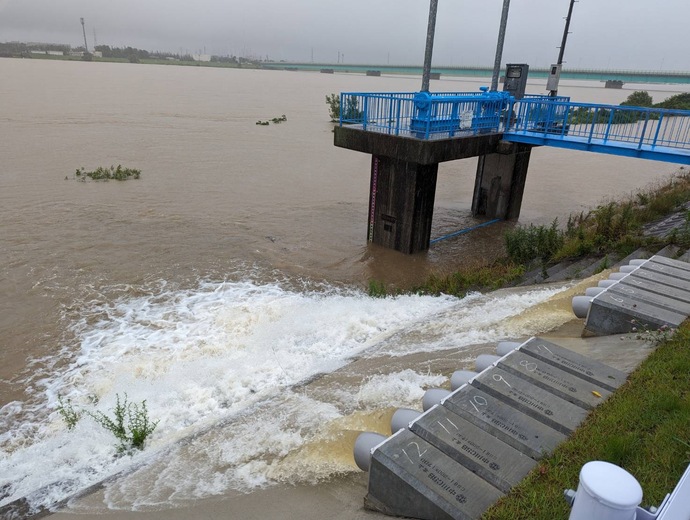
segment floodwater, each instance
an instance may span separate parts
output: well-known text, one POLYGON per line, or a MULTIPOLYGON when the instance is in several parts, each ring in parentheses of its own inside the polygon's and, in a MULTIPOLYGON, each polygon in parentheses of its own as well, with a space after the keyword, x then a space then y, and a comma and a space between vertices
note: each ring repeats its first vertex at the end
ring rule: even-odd
MULTIPOLYGON (((4 59, 0 61, 0 364, 0 506, 25 495, 36 505, 47 504, 135 464, 157 464, 156 482, 110 493, 111 508, 170 507, 184 501, 265 487, 277 482, 319 481, 353 471, 347 446, 368 411, 416 402, 426 386, 442 383, 440 374, 408 369, 372 377, 362 384, 342 384, 312 396, 298 390, 303 382, 340 369, 359 356, 390 357, 458 349, 505 338, 536 333, 555 324, 522 321, 515 316, 559 293, 562 288, 543 288, 494 296, 473 295, 463 300, 412 296, 379 300, 366 297, 363 289, 370 278, 403 285, 500 252, 502 231, 515 223, 501 223, 434 245, 429 253, 407 256, 366 244, 369 156, 335 148, 324 95, 342 91, 417 91, 420 78, 114 64, 4 59), (145 452, 118 458, 113 438, 85 413, 72 431, 57 412, 60 400, 88 413, 108 412, 125 393, 131 402, 146 401, 151 416, 160 421, 145 452), (142 170, 142 179, 123 182, 78 182, 73 171, 119 164, 142 170), (254 122, 286 115, 285 123, 259 127, 254 122)), ((659 181, 678 169, 674 165, 543 148, 533 150, 520 223, 547 223, 659 181)), ((476 159, 440 165, 432 238, 480 223, 469 215, 476 159)), ((621 90, 604 89, 600 83, 564 83, 559 93, 581 101, 620 103, 636 88, 648 90, 657 102, 688 86, 634 86, 621 90)), ((437 91, 475 91, 485 80, 443 79, 432 84, 437 91)))

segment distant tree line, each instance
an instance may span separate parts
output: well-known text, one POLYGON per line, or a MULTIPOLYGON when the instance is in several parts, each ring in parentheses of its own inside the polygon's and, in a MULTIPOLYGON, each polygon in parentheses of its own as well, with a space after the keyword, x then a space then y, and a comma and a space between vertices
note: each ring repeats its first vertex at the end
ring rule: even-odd
MULTIPOLYGON (((136 64, 144 60, 165 60, 196 61, 190 53, 180 54, 165 52, 153 52, 128 46, 124 47, 112 47, 108 45, 96 45, 94 51, 101 53, 103 58, 110 59, 124 59, 136 64)), ((66 56, 73 52, 85 52, 84 46, 73 48, 69 45, 59 44, 49 44, 39 43, 33 44, 18 42, 0 43, 0 57, 31 57, 32 51, 47 51, 60 52, 66 56)), ((233 64, 240 66, 244 64, 256 64, 260 61, 252 58, 232 56, 215 56, 210 57, 210 62, 233 64)))
MULTIPOLYGON (((568 115, 568 122, 571 124, 606 124, 610 121, 613 124, 628 124, 648 118, 654 120, 659 119, 659 113, 632 110, 615 112, 612 119, 609 110, 601 108, 595 111, 586 107, 582 107, 574 110, 568 115)), ((662 102, 655 104, 651 95, 646 91, 635 91, 623 102, 619 105, 632 107, 665 109, 680 110, 690 110, 690 93, 683 93, 672 96, 662 102)))
POLYGON ((48 51, 61 52, 68 55, 71 49, 70 45, 54 44, 32 44, 17 42, 6 42, 4 43, 0 43, 0 57, 29 57, 32 51, 48 51))

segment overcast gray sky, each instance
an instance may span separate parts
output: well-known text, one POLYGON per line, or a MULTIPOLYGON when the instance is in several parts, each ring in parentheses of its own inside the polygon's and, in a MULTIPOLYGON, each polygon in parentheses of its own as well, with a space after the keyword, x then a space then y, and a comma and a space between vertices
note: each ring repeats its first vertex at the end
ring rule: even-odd
MULTIPOLYGON (((422 64, 430 0, 0 0, 0 41, 27 41, 65 43, 75 46, 84 44, 79 17, 85 17, 87 38, 90 48, 94 43, 94 32, 98 44, 135 47, 160 51, 239 55, 301 61, 336 62, 340 52, 347 63, 380 64, 422 64)), ((575 6, 565 58, 566 67, 690 71, 690 0, 580 0, 575 6)), ((503 0, 439 0, 434 65, 492 65, 503 0)), ((534 67, 545 66, 556 61, 569 0, 512 0, 503 62, 525 62, 534 67)))

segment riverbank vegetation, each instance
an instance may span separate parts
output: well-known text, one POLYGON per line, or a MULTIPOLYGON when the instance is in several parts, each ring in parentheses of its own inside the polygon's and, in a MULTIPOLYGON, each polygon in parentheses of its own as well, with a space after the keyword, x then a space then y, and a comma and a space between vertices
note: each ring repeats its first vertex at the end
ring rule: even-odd
POLYGON ((472 291, 486 291, 520 282, 524 273, 539 269, 545 271, 551 266, 566 261, 572 262, 586 257, 605 258, 611 255, 623 257, 642 247, 652 251, 660 249, 667 245, 675 245, 683 249, 690 248, 690 211, 686 210, 685 223, 663 238, 643 234, 644 226, 683 208, 685 203, 690 201, 690 170, 682 168, 668 180, 640 191, 623 200, 606 202, 589 211, 571 215, 563 227, 556 219, 549 225, 517 226, 504 234, 504 255, 492 261, 479 264, 464 265, 449 275, 431 275, 421 284, 411 287, 388 287, 380 281, 370 281, 368 294, 379 297, 403 293, 446 294, 461 297, 472 291))
MULTIPOLYGON (((73 430, 84 415, 91 417, 96 423, 113 434, 118 441, 117 451, 120 455, 130 453, 135 449, 142 450, 147 439, 156 429, 158 422, 151 419, 146 405, 146 399, 139 404, 129 401, 126 392, 121 400, 120 395, 116 393, 116 405, 111 411, 113 418, 101 411, 92 411, 75 408, 70 399, 64 400, 60 397, 57 411, 67 426, 68 430, 73 430)), ((94 405, 98 399, 93 399, 94 405)))
POLYGON ((549 520, 569 517, 570 510, 563 497, 564 489, 577 489, 580 468, 586 463, 593 460, 607 461, 620 466, 629 472, 640 482, 644 493, 643 506, 659 506, 666 494, 672 491, 690 461, 690 324, 686 322, 670 339, 665 339, 658 347, 630 376, 627 382, 610 398, 593 411, 572 436, 547 457, 512 491, 482 516, 482 520, 549 520))

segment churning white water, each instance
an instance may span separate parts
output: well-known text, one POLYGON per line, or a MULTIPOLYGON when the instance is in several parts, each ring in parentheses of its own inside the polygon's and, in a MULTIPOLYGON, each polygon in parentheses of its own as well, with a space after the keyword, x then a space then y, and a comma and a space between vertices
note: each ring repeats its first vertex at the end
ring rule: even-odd
POLYGON ((33 506, 47 506, 115 473, 140 469, 108 489, 112 507, 137 508, 253 488, 277 482, 314 481, 354 469, 348 456, 333 449, 353 431, 365 428, 356 420, 360 411, 416 404, 426 387, 441 384, 444 379, 437 374, 409 369, 397 373, 372 377, 356 387, 334 387, 318 398, 305 394, 298 383, 339 368, 358 355, 399 355, 417 351, 457 348, 525 332, 506 328, 505 321, 562 289, 547 288, 509 295, 471 295, 463 300, 449 297, 407 296, 375 299, 353 290, 330 288, 300 292, 277 284, 246 282, 204 282, 192 290, 167 290, 164 286, 149 294, 83 304, 82 316, 72 323, 75 345, 64 345, 62 362, 32 377, 33 397, 25 402, 11 402, 2 409, 4 426, 0 441, 0 485, 4 493, 0 505, 28 496, 33 506), (118 398, 137 403, 145 402, 151 418, 159 422, 144 451, 118 456, 116 438, 85 413, 71 431, 58 410, 60 399, 77 410, 110 414, 118 398), (137 484, 137 476, 152 471, 157 475, 144 486, 137 484))

